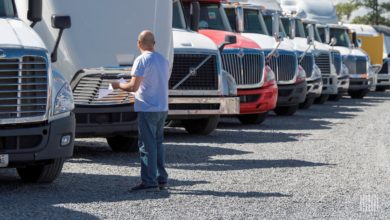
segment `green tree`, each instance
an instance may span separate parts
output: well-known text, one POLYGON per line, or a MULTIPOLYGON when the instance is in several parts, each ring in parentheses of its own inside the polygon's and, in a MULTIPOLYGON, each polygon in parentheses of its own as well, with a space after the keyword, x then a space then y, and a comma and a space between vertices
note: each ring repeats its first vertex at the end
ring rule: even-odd
POLYGON ((340 3, 336 5, 336 8, 337 16, 339 20, 343 20, 344 17, 346 17, 346 20, 349 20, 354 10, 358 9, 358 5, 356 3, 350 2, 352 3, 340 3))
POLYGON ((359 23, 377 25, 383 24, 384 25, 390 25, 390 20, 385 18, 386 17, 382 16, 390 11, 390 4, 389 2, 379 3, 378 0, 353 0, 353 3, 357 5, 359 7, 363 7, 369 10, 369 12, 365 15, 356 17, 352 22, 353 23, 359 23))

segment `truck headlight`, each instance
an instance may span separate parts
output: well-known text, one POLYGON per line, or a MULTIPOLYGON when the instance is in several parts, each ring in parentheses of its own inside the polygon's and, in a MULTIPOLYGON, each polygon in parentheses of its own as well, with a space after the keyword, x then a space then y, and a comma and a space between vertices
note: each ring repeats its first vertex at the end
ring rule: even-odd
POLYGON ((70 85, 67 83, 64 84, 64 85, 58 93, 55 100, 53 115, 57 115, 63 113, 69 112, 73 110, 75 108, 74 103, 72 92, 70 85))
POLYGON ((230 96, 237 96, 237 84, 235 80, 231 74, 226 71, 223 71, 223 73, 225 77, 228 88, 229 97, 230 96))
POLYGON ((304 69, 299 65, 298 68, 297 72, 296 83, 300 83, 301 82, 306 81, 306 73, 304 69))
POLYGON ((341 76, 348 76, 349 75, 349 71, 348 67, 344 64, 342 64, 342 67, 341 76))

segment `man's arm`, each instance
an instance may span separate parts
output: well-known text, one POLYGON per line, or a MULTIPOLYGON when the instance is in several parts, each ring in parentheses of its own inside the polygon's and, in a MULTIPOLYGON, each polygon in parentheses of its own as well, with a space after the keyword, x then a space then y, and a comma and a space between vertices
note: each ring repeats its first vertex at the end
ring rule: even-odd
POLYGON ((119 89, 123 90, 127 92, 136 92, 138 90, 143 79, 143 77, 132 76, 131 81, 127 83, 113 82, 112 85, 113 89, 119 89))

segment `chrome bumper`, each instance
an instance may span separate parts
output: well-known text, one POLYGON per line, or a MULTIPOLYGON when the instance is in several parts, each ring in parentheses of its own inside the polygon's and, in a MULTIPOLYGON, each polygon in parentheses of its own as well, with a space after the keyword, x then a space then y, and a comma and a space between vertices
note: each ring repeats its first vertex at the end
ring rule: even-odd
POLYGON ((307 81, 307 88, 308 86, 307 96, 312 96, 317 98, 318 97, 322 94, 323 87, 323 83, 321 78, 317 80, 307 81))
POLYGON ((350 81, 348 76, 344 77, 342 77, 338 79, 338 84, 339 94, 341 91, 341 93, 349 91, 348 90, 350 85, 350 81))
POLYGON ((390 86, 390 74, 378 74, 377 79, 377 86, 390 86))
POLYGON ((168 114, 172 116, 179 115, 235 115, 240 113, 240 101, 238 97, 169 97, 169 103, 170 109, 168 114))

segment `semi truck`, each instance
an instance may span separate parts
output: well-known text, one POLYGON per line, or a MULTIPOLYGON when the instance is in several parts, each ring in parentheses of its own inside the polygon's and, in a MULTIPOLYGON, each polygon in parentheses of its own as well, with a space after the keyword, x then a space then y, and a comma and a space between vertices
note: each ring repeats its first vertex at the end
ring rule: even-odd
POLYGON ((305 28, 301 20, 290 15, 282 16, 283 25, 288 35, 293 42, 298 55, 299 62, 301 66, 305 69, 306 74, 306 78, 308 86, 306 101, 300 105, 300 108, 307 109, 313 104, 315 100, 321 99, 322 92, 323 86, 323 78, 329 77, 326 75, 322 76, 320 68, 316 65, 316 55, 319 48, 315 46, 314 29, 313 25, 308 27, 310 30, 305 31, 305 28), (307 31, 309 33, 308 36, 306 35, 307 31))
POLYGON ((119 0, 114 3, 108 1, 100 0, 92 0, 78 1, 74 0, 62 1, 47 0, 43 11, 43 22, 34 28, 45 41, 50 45, 54 44, 53 32, 49 27, 50 14, 71 14, 73 25, 72 29, 63 35, 64 40, 59 46, 59 61, 56 65, 66 76, 71 83, 76 106, 76 137, 80 138, 91 137, 101 137, 106 138, 109 145, 113 151, 137 151, 137 114, 134 110, 134 98, 132 94, 117 89, 105 97, 99 97, 99 90, 108 88, 111 82, 120 79, 129 80, 133 60, 139 53, 137 42, 138 34, 145 29, 149 29, 155 34, 157 41, 155 49, 171 62, 172 76, 170 83, 169 117, 176 117, 183 116, 183 119, 191 119, 192 129, 188 132, 209 133, 216 127, 216 119, 220 113, 229 111, 238 112, 234 103, 236 99, 224 96, 226 92, 225 86, 221 85, 223 77, 218 70, 218 59, 214 56, 207 60, 202 58, 200 49, 179 41, 184 34, 175 31, 178 47, 176 51, 184 51, 185 46, 194 57, 184 57, 178 54, 174 63, 174 42, 172 30, 173 0, 155 0, 133 1, 119 0))
MULTIPOLYGON (((369 84, 369 61, 367 55, 352 45, 348 35, 348 31, 346 27, 338 24, 338 21, 335 8, 331 1, 303 0, 282 0, 281 3, 284 7, 292 9, 296 12, 297 16, 306 21, 316 24, 316 25, 324 43, 329 44, 335 50, 339 52, 342 59, 341 60, 348 69, 349 79, 348 94, 354 98, 363 98, 368 93, 370 85, 369 84), (326 34, 327 31, 330 35, 326 34)), ((340 84, 338 82, 340 93, 344 92, 344 86, 348 83, 346 79, 341 79, 339 75, 340 84)), ((339 57, 335 55, 334 58, 339 57)))
MULTIPOLYGON (((167 119, 173 122, 172 124, 181 125, 191 134, 208 134, 215 130, 218 124, 221 115, 236 115, 240 113, 239 105, 240 103, 237 94, 237 87, 235 81, 230 74, 222 69, 221 57, 218 46, 215 43, 205 36, 190 30, 191 26, 197 25, 197 18, 193 16, 187 24, 180 0, 173 0, 173 19, 172 23, 173 29, 173 43, 174 53, 173 66, 171 76, 169 83, 170 91, 170 113, 167 119)), ((194 3, 194 10, 199 10, 198 4, 194 3)), ((224 46, 235 42, 225 42, 224 46)))
POLYGON ((233 32, 222 5, 223 0, 202 0, 196 1, 182 0, 184 6, 185 16, 188 21, 195 14, 192 5, 195 3, 199 4, 199 21, 197 26, 192 29, 208 37, 218 45, 224 44, 226 36, 234 36, 236 43, 227 46, 220 50, 222 59, 222 68, 233 76, 237 83, 238 95, 240 98, 240 114, 236 115, 242 124, 258 124, 264 121, 269 111, 273 110, 276 106, 278 90, 275 80, 274 72, 265 64, 265 56, 258 45, 251 40, 233 32))
MULTIPOLYGON (((16 168, 20 178, 24 181, 40 183, 48 183, 54 181, 61 172, 65 159, 73 155, 75 131, 75 117, 73 112, 74 106, 72 92, 69 84, 61 73, 52 64, 57 61, 57 47, 47 47, 45 41, 31 28, 40 23, 42 16, 42 0, 27 1, 24 10, 17 10, 14 0, 0 0, 0 108, 0 168, 16 168), (24 16, 27 18, 26 23, 19 19, 24 16)), ((60 42, 62 33, 71 26, 70 16, 49 15, 51 25, 50 29, 56 42, 60 42)))
POLYGON ((234 30, 244 36, 256 42, 262 49, 266 57, 267 63, 275 73, 279 91, 277 106, 274 111, 277 115, 292 116, 298 109, 300 103, 305 103, 307 87, 306 78, 306 74, 303 68, 298 64, 298 60, 292 43, 285 39, 283 39, 285 35, 278 12, 271 10, 264 6, 262 1, 254 1, 239 3, 235 1, 231 1, 224 5, 229 21, 234 30))

